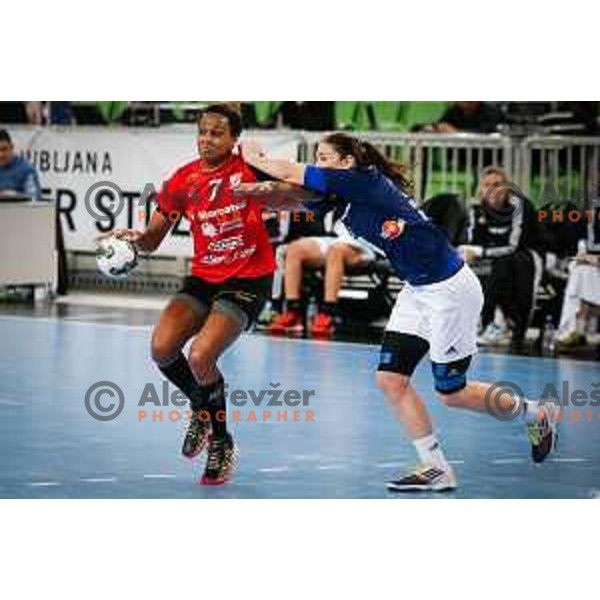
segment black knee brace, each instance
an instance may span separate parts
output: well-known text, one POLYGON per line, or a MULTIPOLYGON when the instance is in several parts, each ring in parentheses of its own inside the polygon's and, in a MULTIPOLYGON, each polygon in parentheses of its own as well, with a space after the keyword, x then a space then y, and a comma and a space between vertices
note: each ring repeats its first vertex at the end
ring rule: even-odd
POLYGON ((410 377, 414 372, 418 364, 426 354, 429 348, 429 343, 422 338, 413 335, 395 332, 385 332, 380 353, 380 360, 378 371, 398 373, 410 377))

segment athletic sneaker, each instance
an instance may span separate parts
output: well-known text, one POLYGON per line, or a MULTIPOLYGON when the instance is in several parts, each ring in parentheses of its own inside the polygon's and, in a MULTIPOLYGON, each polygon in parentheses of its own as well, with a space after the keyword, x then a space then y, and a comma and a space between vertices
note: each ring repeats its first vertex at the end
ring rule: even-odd
POLYGON ((458 486, 454 475, 452 471, 447 472, 435 467, 425 466, 418 468, 399 480, 386 483, 388 490, 398 492, 410 492, 427 491, 440 492, 453 490, 458 486))
POLYGON ((333 334, 335 330, 335 323, 333 318, 328 314, 319 312, 312 321, 310 328, 311 334, 314 336, 328 336, 333 334))
POLYGON ((500 327, 494 323, 490 323, 485 330, 477 339, 477 344, 481 346, 508 346, 511 342, 511 334, 507 329, 500 327))
POLYGON ((304 330, 304 324, 302 319, 302 315, 296 312, 285 312, 275 318, 273 322, 269 325, 268 330, 271 333, 277 334, 292 333, 302 333, 304 330))
POLYGON ((230 479, 235 469, 237 462, 237 448, 230 434, 227 433, 225 437, 217 438, 211 436, 208 449, 208 457, 204 473, 201 479, 201 485, 223 485, 230 479))
POLYGON ((527 433, 531 446, 531 452, 532 458, 535 463, 542 463, 550 453, 556 450, 558 437, 558 432, 559 414, 557 408, 552 404, 546 404, 546 415, 541 419, 537 418, 527 422, 527 433))
POLYGON ((184 440, 182 448, 182 454, 188 458, 194 458, 204 451, 208 443, 211 429, 210 420, 200 420, 197 413, 193 411, 191 418, 184 440))

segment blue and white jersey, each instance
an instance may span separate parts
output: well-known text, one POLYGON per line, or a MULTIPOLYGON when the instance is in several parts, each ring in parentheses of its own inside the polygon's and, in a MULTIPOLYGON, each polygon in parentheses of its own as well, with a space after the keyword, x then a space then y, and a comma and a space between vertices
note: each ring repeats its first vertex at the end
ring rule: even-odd
POLYGON ((433 224, 423 212, 417 208, 415 200, 398 189, 396 185, 376 168, 341 170, 306 166, 304 187, 322 194, 335 195, 348 204, 342 220, 352 234, 381 250, 388 258, 397 276, 415 286, 437 283, 450 278, 462 268, 463 262, 457 250, 451 246, 445 234, 433 224))

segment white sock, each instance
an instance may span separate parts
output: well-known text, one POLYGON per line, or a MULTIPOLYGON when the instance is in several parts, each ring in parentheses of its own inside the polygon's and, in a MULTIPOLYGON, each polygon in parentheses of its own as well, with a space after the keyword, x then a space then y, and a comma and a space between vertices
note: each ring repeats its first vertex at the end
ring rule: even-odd
POLYGON ((418 439, 412 441, 418 454, 420 460, 423 465, 436 467, 446 472, 451 472, 451 468, 446 459, 443 453, 439 442, 434 434, 418 439))

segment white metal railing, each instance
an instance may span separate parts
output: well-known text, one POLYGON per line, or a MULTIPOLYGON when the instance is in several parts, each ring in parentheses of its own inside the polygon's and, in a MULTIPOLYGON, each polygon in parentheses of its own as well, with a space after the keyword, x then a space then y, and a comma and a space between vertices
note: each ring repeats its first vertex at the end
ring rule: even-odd
POLYGON ((531 136, 519 142, 519 171, 516 182, 524 191, 535 199, 547 197, 579 201, 597 197, 600 190, 600 138, 579 136, 531 136))
MULTIPOLYGON (((598 196, 600 191, 600 138, 579 136, 532 136, 524 138, 516 138, 498 134, 425 134, 377 133, 370 132, 353 134, 372 143, 392 159, 406 165, 414 182, 417 199, 422 200, 440 192, 456 193, 466 198, 475 194, 480 171, 486 166, 495 165, 503 167, 515 183, 536 203, 553 193, 554 198, 576 200, 598 196)), ((325 134, 303 133, 304 142, 299 149, 299 156, 304 160, 312 160, 317 143, 325 134)))

